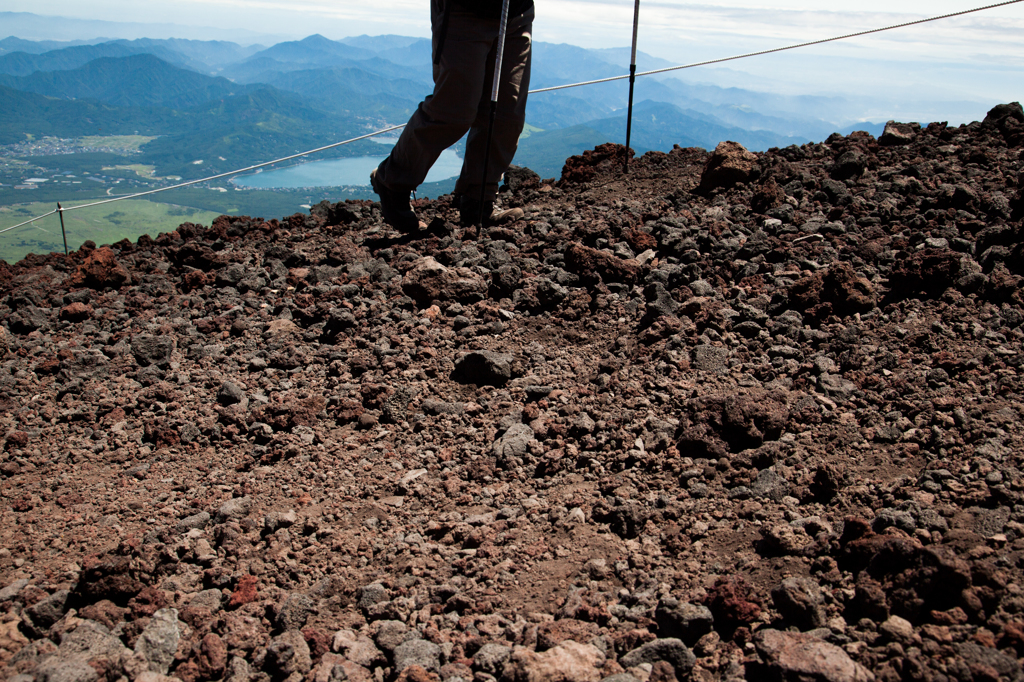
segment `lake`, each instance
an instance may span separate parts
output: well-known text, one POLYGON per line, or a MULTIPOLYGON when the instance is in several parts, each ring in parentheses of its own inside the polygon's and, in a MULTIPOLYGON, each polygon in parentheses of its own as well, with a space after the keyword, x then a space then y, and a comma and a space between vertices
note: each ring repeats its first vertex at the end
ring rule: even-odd
MULTIPOLYGON (((268 171, 234 178, 230 182, 241 187, 263 189, 348 186, 369 186, 369 174, 386 156, 364 156, 302 163, 291 167, 268 171)), ((451 149, 444 151, 427 176, 425 182, 435 182, 457 176, 461 173, 462 159, 451 149)))

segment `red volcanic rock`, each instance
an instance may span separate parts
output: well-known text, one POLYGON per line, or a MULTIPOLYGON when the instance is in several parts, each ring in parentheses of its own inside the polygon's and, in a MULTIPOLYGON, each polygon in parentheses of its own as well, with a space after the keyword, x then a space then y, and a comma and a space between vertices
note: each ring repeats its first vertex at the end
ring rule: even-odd
POLYGON ((118 288, 130 282, 131 278, 128 272, 116 259, 112 250, 107 247, 102 247, 90 253, 82 264, 68 280, 68 285, 72 287, 86 286, 94 289, 113 288, 118 288))
POLYGON ((678 682, 675 672, 675 668, 666 660, 657 661, 653 664, 650 676, 647 682, 678 682))
POLYGON ((248 575, 244 575, 238 582, 228 601, 228 607, 232 608, 244 605, 255 601, 257 597, 257 588, 258 580, 256 576, 248 575))
POLYGON ((986 299, 998 303, 1015 303, 1019 305, 1024 302, 1024 293, 1022 293, 1022 284, 1024 284, 1024 277, 1011 273, 1003 264, 998 264, 989 275, 988 280, 983 289, 983 293, 986 299))
POLYGON ((326 405, 326 400, 320 396, 313 396, 302 398, 292 395, 279 396, 276 402, 262 406, 253 411, 253 419, 268 424, 277 430, 289 430, 297 426, 308 426, 316 422, 316 418, 326 405))
POLYGON ((167 447, 176 445, 181 442, 180 429, 163 418, 151 422, 147 422, 144 427, 143 438, 146 442, 152 443, 158 447, 167 447))
POLYGON ((689 401, 684 407, 680 424, 677 447, 691 456, 712 456, 716 458, 748 449, 760 447, 766 442, 779 439, 789 418, 789 412, 782 394, 759 391, 754 391, 722 396, 712 396, 689 401))
POLYGON ((221 637, 215 633, 209 633, 202 638, 196 662, 200 673, 206 679, 218 679, 222 677, 228 661, 228 649, 221 637))
POLYGON ((657 639, 657 636, 645 628, 640 629, 633 629, 616 633, 613 637, 615 651, 621 654, 629 652, 657 639))
POLYGON ((31 496, 26 494, 19 497, 11 501, 10 505, 10 509, 15 512, 27 512, 33 509, 35 505, 31 496))
POLYGON ((635 252, 640 253, 652 249, 656 249, 658 245, 657 240, 651 234, 638 230, 631 230, 626 235, 626 241, 635 252))
POLYGON ((722 141, 705 164, 701 177, 699 191, 706 193, 718 188, 726 189, 738 184, 749 182, 758 178, 760 174, 759 160, 756 154, 750 152, 739 143, 730 141, 722 141))
POLYGON ((313 659, 318 659, 331 650, 331 643, 332 637, 323 631, 315 628, 304 628, 301 632, 309 647, 311 655, 313 659))
POLYGON ((911 143, 922 127, 918 124, 912 124, 900 123, 891 120, 886 123, 882 136, 878 139, 878 143, 883 146, 904 145, 911 143))
POLYGON ((476 302, 485 298, 488 287, 487 281, 477 273, 468 268, 447 268, 429 256, 418 260, 402 279, 402 290, 422 306, 428 306, 434 301, 458 301, 464 303, 476 302))
POLYGON ((161 590, 150 587, 146 587, 128 602, 128 608, 135 618, 139 618, 152 616, 155 612, 168 606, 167 596, 161 590))
POLYGON ((118 607, 109 600, 102 600, 83 608, 79 612, 80 617, 96 621, 110 628, 125 620, 126 609, 118 607))
POLYGON ((73 322, 80 322, 90 318, 93 313, 93 308, 88 304, 80 302, 74 302, 61 309, 59 316, 62 319, 73 322))
POLYGON ((541 651, 553 648, 567 640, 573 640, 577 642, 589 641, 598 634, 599 629, 597 625, 574 619, 561 619, 551 623, 547 623, 540 626, 537 639, 537 650, 541 651))
POLYGON ((138 579, 144 576, 132 566, 131 558, 124 556, 103 557, 86 557, 75 591, 85 603, 95 603, 107 599, 115 604, 126 604, 147 586, 138 579))
POLYGON ((901 259, 894 264, 889 283, 894 296, 902 297, 922 293, 928 296, 939 296, 947 289, 955 285, 961 271, 961 255, 955 252, 927 249, 901 259))
POLYGON ((411 665, 403 669, 395 682, 439 682, 440 678, 436 673, 430 672, 418 665, 411 665))
POLYGON ((4 450, 9 450, 18 449, 26 447, 29 441, 29 435, 23 431, 15 431, 7 435, 4 445, 4 450))
MULTIPOLYGON (((578 156, 573 156, 566 160, 561 173, 561 178, 563 182, 576 184, 590 182, 599 175, 620 171, 624 166, 627 151, 624 145, 605 143, 578 156)), ((631 148, 628 152, 630 159, 635 155, 631 148)))
POLYGON ((632 284, 638 281, 642 267, 635 261, 622 259, 607 253, 573 242, 566 250, 565 259, 567 269, 588 281, 592 281, 599 278, 605 282, 620 282, 626 284, 632 284))
POLYGON ((183 284, 185 289, 199 289, 208 284, 210 280, 209 276, 201 270, 193 270, 186 273, 183 278, 183 284))
POLYGON ((864 277, 857 275, 850 264, 840 261, 824 272, 818 272, 795 283, 789 291, 790 302, 794 309, 808 313, 817 319, 832 314, 843 317, 858 313, 867 313, 876 306, 876 296, 873 285, 864 277))
POLYGON ((780 679, 793 680, 827 680, 831 682, 873 682, 876 678, 869 670, 855 662, 842 648, 826 642, 809 634, 784 632, 772 629, 759 630, 753 640, 756 648, 771 669, 773 674, 780 679))
POLYGON ((1017 621, 1005 624, 999 642, 999 648, 1003 649, 1009 647, 1015 650, 1019 657, 1024 650, 1024 623, 1017 621))
POLYGON ((756 211, 760 213, 765 213, 773 208, 777 208, 786 203, 786 194, 779 186, 774 177, 770 177, 757 188, 751 201, 751 207, 756 211))
POLYGON ((729 633, 742 626, 747 626, 759 619, 761 614, 760 600, 752 595, 751 587, 741 576, 730 578, 719 578, 708 592, 706 600, 706 604, 713 614, 715 626, 717 630, 729 633))

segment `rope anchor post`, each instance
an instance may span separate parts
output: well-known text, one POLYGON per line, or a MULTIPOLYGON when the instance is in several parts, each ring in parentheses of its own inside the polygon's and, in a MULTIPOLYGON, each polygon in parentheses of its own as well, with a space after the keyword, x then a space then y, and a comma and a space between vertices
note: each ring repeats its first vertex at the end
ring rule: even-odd
POLYGON ((68 249, 64 220, 63 215, 64 210, 58 201, 57 208, 57 212, 59 216, 60 220, 65 253, 66 256, 70 254, 68 249))
POLYGON ((504 50, 507 32, 507 27, 509 4, 509 0, 503 0, 493 76, 488 128, 484 158, 483 175, 481 179, 480 208, 479 223, 480 229, 484 227, 487 184, 487 175, 492 138, 496 115, 504 50))
POLYGON ((628 174, 629 170, 629 159, 634 93, 634 88, 636 76, 636 61, 638 34, 640 0, 635 0, 630 69, 626 137, 625 150, 625 158, 623 172, 628 174))

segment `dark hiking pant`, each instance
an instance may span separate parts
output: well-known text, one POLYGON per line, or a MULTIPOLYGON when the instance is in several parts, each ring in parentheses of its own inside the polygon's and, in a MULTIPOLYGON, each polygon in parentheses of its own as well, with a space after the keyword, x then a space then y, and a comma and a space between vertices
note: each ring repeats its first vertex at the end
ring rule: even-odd
MULTIPOLYGON (((450 9, 447 32, 433 68, 434 92, 419 105, 387 159, 380 164, 377 177, 388 187, 397 191, 411 191, 421 184, 441 153, 469 132, 462 171, 455 188, 455 193, 477 198, 481 193, 495 58, 500 22, 480 18, 455 6, 450 9)), ((491 200, 496 194, 500 177, 512 162, 525 121, 525 110, 530 77, 533 8, 516 17, 509 17, 498 99, 484 191, 485 197, 491 200)), ((434 53, 438 50, 446 0, 430 0, 434 53)))

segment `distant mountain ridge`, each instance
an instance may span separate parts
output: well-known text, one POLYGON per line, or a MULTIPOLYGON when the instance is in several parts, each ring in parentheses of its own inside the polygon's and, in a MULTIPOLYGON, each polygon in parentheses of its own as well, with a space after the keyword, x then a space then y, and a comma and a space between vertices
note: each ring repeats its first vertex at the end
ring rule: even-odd
POLYGON ((336 41, 330 40, 317 33, 299 41, 291 41, 280 43, 259 52, 250 57, 245 61, 264 59, 287 63, 298 63, 316 65, 333 65, 337 59, 352 60, 368 59, 374 56, 375 52, 336 41))
MULTIPOLYGON (((787 146, 800 143, 799 138, 785 138, 763 131, 751 131, 723 125, 712 117, 690 110, 685 111, 670 103, 644 101, 635 105, 632 126, 631 146, 638 155, 651 150, 666 151, 674 146, 712 148, 725 139, 736 141, 752 149, 787 146)), ((589 148, 608 141, 625 144, 626 113, 620 111, 617 115, 590 121, 564 129, 554 130, 532 135, 521 143, 516 162, 528 166, 545 177, 558 177, 564 160, 563 153, 583 143, 589 148)))
POLYGON ((269 85, 298 94, 320 107, 337 114, 353 116, 378 117, 382 120, 397 120, 407 116, 424 96, 430 92, 429 87, 422 82, 400 79, 387 80, 374 73, 354 68, 336 68, 298 71, 275 74, 265 80, 269 85))
POLYGON ((52 96, 59 93, 66 99, 94 99, 111 105, 129 107, 145 107, 160 106, 178 109, 187 109, 218 98, 227 97, 250 90, 252 86, 238 85, 224 78, 206 76, 193 71, 176 67, 151 54, 135 54, 124 57, 104 57, 93 60, 74 70, 38 71, 26 77, 0 76, 0 84, 19 90, 52 96))
POLYGON ((41 54, 45 52, 81 45, 90 45, 106 41, 88 40, 66 41, 49 40, 43 41, 37 41, 27 40, 13 36, 9 36, 0 40, 0 55, 7 54, 13 52, 23 52, 31 54, 41 54))
POLYGON ((37 72, 52 72, 78 69, 95 60, 103 58, 118 58, 142 54, 148 54, 159 58, 163 61, 184 68, 193 68, 192 62, 180 53, 168 50, 161 46, 134 46, 124 41, 114 41, 93 45, 84 45, 64 48, 39 54, 31 54, 23 52, 14 52, 0 56, 0 74, 11 76, 28 76, 37 72))
POLYGON ((26 141, 26 130, 36 137, 52 136, 66 138, 95 135, 159 134, 159 131, 176 131, 180 125, 180 116, 171 110, 161 110, 118 107, 94 101, 60 99, 13 89, 0 84, 0 99, 4 104, 3 113, 0 117, 0 144, 12 144, 26 141))
MULTIPOLYGON (((337 140, 340 134, 357 134, 403 122, 431 90, 430 40, 400 36, 358 36, 334 41, 316 33, 301 40, 280 42, 269 47, 243 47, 231 42, 164 39, 118 40, 38 52, 23 40, 9 39, 4 46, 30 48, 0 55, 0 82, 22 110, 0 114, 0 142, 18 141, 26 135, 87 135, 85 121, 103 118, 103 134, 143 131, 159 138, 142 148, 143 155, 158 167, 158 173, 197 177, 213 169, 225 171, 337 140)), ((632 144, 637 151, 672 149, 673 144, 711 148, 727 137, 757 150, 821 139, 840 128, 817 115, 838 103, 822 98, 786 98, 747 91, 692 85, 671 77, 638 80, 632 144)), ((556 175, 565 157, 606 141, 624 142, 627 83, 620 81, 531 96, 526 117, 535 133, 521 141, 519 159, 545 175, 556 175)), ((621 49, 594 50, 543 42, 534 44, 533 88, 623 75, 628 67, 618 62, 629 55, 621 49)), ((663 61, 640 53, 637 61, 649 69, 664 66, 663 61)), ((358 153, 358 147, 337 153, 358 153)))

